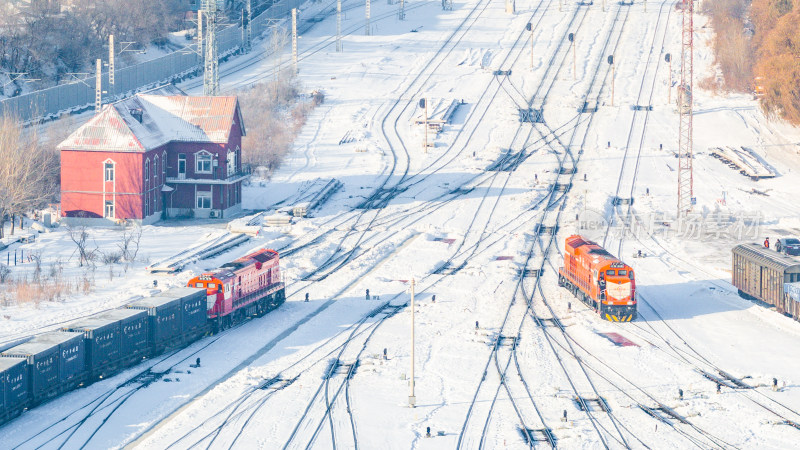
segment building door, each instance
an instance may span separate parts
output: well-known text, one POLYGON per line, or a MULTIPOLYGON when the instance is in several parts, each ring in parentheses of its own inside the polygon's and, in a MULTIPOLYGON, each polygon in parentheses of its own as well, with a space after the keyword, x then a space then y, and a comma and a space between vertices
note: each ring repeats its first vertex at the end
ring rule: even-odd
POLYGON ((185 179, 186 177, 186 155, 184 154, 179 154, 178 165, 178 179, 185 179))

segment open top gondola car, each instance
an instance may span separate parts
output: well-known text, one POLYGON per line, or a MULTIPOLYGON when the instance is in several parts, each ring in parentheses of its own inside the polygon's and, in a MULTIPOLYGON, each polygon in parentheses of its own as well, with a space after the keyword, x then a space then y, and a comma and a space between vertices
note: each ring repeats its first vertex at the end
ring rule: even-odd
POLYGON ((268 249, 261 249, 230 262, 215 271, 203 274, 189 280, 187 287, 206 288, 207 300, 207 315, 215 332, 227 328, 249 316, 260 316, 282 304, 285 300, 284 283, 281 281, 278 252, 268 249))
POLYGON ((633 269, 601 247, 597 244, 578 235, 572 235, 565 240, 564 266, 559 269, 559 285, 568 289, 580 300, 595 310, 605 320, 625 322, 635 320, 637 314, 636 287, 633 269))

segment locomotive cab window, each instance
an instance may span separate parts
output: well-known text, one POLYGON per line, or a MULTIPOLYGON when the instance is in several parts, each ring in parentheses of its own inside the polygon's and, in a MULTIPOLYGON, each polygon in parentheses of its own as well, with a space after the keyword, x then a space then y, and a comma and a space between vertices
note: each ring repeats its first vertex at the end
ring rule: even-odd
POLYGON ((615 271, 613 270, 607 270, 606 273, 607 276, 613 276, 615 275, 615 271))
POLYGON ((214 283, 209 283, 207 287, 209 288, 207 289, 214 289, 216 288, 216 284, 214 283))
POLYGON ((203 286, 203 284, 201 283, 196 283, 196 288, 202 288, 203 286))
POLYGON ((619 270, 619 271, 618 275, 621 276, 627 276, 627 270, 619 270))

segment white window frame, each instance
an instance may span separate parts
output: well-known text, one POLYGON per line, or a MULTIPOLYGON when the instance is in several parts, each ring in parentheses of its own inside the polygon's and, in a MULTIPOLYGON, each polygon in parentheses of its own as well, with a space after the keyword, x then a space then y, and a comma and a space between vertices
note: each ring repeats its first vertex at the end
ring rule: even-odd
POLYGON ((195 206, 198 209, 212 209, 213 204, 212 191, 196 191, 195 206), (201 205, 201 199, 208 200, 208 206, 206 207, 201 205))
POLYGON ((167 175, 167 154, 165 150, 162 154, 162 177, 163 183, 166 183, 167 175))
POLYGON ((106 200, 104 204, 104 217, 110 219, 115 219, 115 204, 114 200, 106 200), (109 206, 111 214, 109 215, 109 206))
POLYGON ((236 151, 232 150, 229 150, 227 156, 227 175, 230 177, 236 173, 236 151))
POLYGON ((202 150, 194 154, 195 164, 195 173, 202 174, 211 174, 213 170, 213 155, 209 152, 205 150, 202 150), (208 166, 208 171, 201 167, 201 162, 204 167, 206 162, 208 166))
POLYGON ((115 167, 116 163, 112 160, 107 160, 103 162, 104 172, 104 182, 115 182, 115 167), (110 173, 110 178, 109 176, 110 173))

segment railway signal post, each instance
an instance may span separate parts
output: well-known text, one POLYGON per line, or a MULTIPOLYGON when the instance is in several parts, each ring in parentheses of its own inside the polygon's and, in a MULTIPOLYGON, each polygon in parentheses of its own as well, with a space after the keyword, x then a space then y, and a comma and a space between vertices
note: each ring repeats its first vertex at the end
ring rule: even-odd
POLYGON ((668 83, 668 105, 671 101, 671 95, 672 77, 671 60, 672 62, 671 54, 666 52, 665 57, 665 61, 669 64, 668 75, 669 78, 668 83))
POLYGON ((576 52, 574 39, 575 39, 574 33, 569 33, 568 35, 568 39, 572 48, 573 60, 573 80, 576 80, 576 52))
POLYGON ((427 154, 428 142, 428 113, 426 97, 419 100, 419 106, 424 109, 424 150, 427 154))
POLYGON ((607 60, 611 67, 612 74, 611 85, 611 105, 613 108, 614 104, 614 94, 615 74, 614 57, 613 55, 609 55, 607 60))
POLYGON ((526 30, 531 32, 531 36, 530 39, 531 43, 530 62, 530 66, 531 70, 533 70, 534 62, 534 43, 533 30, 532 23, 528 22, 526 26, 526 30))
POLYGON ((414 373, 415 351, 415 281, 412 277, 411 284, 411 360, 410 383, 409 381, 410 392, 408 400, 409 402, 409 407, 414 408, 416 403, 415 390, 415 375, 414 373))

